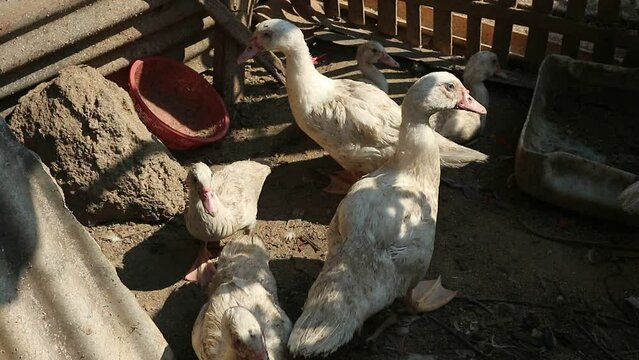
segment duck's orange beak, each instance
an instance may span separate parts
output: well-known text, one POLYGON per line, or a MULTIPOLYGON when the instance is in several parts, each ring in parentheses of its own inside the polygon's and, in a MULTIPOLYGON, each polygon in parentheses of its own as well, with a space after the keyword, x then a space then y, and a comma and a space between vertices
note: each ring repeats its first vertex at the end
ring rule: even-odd
POLYGON ((265 49, 260 45, 258 40, 256 36, 253 36, 249 42, 249 43, 243 53, 238 57, 237 62, 239 64, 243 63, 252 58, 265 49))
POLYGON ((457 108, 473 112, 480 114, 486 114, 486 111, 485 107, 471 96, 469 91, 463 86, 462 92, 462 96, 461 100, 457 104, 457 108))

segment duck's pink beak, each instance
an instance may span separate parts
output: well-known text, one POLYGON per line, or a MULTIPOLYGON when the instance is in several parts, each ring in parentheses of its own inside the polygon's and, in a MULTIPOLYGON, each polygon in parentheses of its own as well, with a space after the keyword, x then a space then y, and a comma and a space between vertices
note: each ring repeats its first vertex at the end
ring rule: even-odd
POLYGON ((486 114, 486 110, 485 107, 472 97, 467 89, 463 87, 461 100, 457 104, 457 108, 473 112, 480 114, 486 114))
POLYGON ((263 51, 264 49, 259 43, 257 39, 257 37, 253 36, 255 37, 252 37, 243 53, 238 57, 237 62, 239 64, 243 63, 257 55, 259 53, 263 51))
POLYGON ((202 187, 200 191, 199 190, 200 199, 205 209, 209 214, 214 215, 218 212, 218 206, 217 201, 213 192, 210 188, 206 187, 202 187))
POLYGON ((380 57, 379 62, 395 68, 399 68, 400 66, 398 62, 394 59, 387 53, 385 53, 380 57))

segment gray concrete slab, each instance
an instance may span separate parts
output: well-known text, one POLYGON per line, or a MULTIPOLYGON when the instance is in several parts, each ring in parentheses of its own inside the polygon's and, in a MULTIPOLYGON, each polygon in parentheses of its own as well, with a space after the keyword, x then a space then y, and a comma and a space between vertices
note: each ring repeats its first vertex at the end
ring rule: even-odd
POLYGON ((19 143, 8 128, 4 119, 0 118, 0 222, 0 359, 127 359, 155 359, 174 360, 173 353, 155 324, 141 308, 132 294, 120 281, 115 271, 93 239, 65 206, 63 194, 37 156, 19 143))

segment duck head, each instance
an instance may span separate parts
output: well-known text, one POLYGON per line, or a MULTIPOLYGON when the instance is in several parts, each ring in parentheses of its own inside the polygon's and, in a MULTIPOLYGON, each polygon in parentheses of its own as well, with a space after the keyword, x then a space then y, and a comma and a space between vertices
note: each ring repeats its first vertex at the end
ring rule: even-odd
POLYGON ((189 194, 195 194, 195 192, 205 209, 209 214, 214 215, 217 213, 219 206, 217 197, 212 188, 212 172, 210 168, 202 162, 198 162, 190 168, 187 178, 187 184, 189 188, 189 194))
POLYGON ((375 41, 368 41, 358 47, 357 52, 357 59, 365 63, 369 64, 382 63, 395 68, 399 68, 399 63, 392 58, 381 44, 375 41))
POLYGON ((230 346, 234 349, 237 359, 246 360, 269 360, 267 349, 261 328, 254 315, 247 309, 243 307, 238 306, 232 307, 225 311, 222 318, 222 324, 227 338, 230 342, 230 346))
POLYGON ((507 72, 501 69, 499 63, 497 56, 495 53, 488 51, 480 51, 470 57, 466 65, 463 76, 465 84, 470 85, 482 82, 491 77, 496 76, 504 78, 509 78, 507 72))
POLYGON ((427 122, 428 116, 424 117, 423 115, 428 115, 446 109, 461 109, 481 114, 486 114, 486 108, 474 99, 458 78, 452 74, 447 72, 434 72, 426 75, 419 79, 408 91, 402 105, 402 112, 415 114, 417 118, 423 118, 427 122))
POLYGON ((286 53, 290 50, 299 46, 300 42, 304 44, 304 36, 300 29, 293 24, 285 20, 277 19, 269 19, 258 24, 245 50, 237 60, 238 64, 245 62, 259 53, 265 51, 280 51, 286 53))

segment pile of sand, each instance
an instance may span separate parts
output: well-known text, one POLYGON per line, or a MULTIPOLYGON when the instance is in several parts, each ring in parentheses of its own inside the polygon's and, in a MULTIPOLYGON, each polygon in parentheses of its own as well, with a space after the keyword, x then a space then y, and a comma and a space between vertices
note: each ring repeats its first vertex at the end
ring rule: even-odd
POLYGON ((86 66, 63 69, 58 77, 50 82, 41 84, 21 98, 10 119, 10 126, 20 141, 39 155, 65 193, 67 205, 81 222, 88 225, 110 221, 139 220, 154 221, 168 218, 182 212, 186 198, 182 182, 185 177, 185 170, 172 157, 166 147, 152 135, 138 118, 129 95, 115 84, 107 80, 94 69, 86 66))

